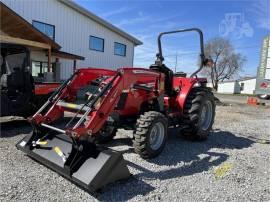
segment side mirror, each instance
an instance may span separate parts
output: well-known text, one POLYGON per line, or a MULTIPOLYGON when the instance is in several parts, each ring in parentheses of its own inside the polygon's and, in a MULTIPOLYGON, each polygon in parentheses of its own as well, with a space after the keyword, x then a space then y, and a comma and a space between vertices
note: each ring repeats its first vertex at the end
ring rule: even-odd
POLYGON ((210 58, 208 58, 204 60, 203 65, 207 67, 212 68, 214 65, 214 61, 210 58))

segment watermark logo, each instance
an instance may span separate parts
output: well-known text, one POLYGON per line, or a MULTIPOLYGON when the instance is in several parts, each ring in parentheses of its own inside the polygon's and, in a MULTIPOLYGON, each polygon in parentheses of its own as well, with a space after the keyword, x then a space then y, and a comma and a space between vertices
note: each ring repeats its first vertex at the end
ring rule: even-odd
POLYGON ((245 36, 248 37, 252 37, 254 33, 254 31, 249 22, 246 21, 243 13, 227 13, 226 15, 225 13, 225 18, 220 22, 219 27, 219 31, 220 35, 224 37, 228 36, 232 36, 239 39, 245 36))

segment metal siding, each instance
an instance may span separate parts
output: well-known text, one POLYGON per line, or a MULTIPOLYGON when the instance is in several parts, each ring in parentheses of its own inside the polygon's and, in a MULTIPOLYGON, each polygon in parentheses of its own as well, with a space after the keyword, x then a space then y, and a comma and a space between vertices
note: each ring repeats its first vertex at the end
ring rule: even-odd
POLYGON ((241 94, 254 94, 254 92, 256 84, 256 80, 255 78, 253 79, 246 80, 242 81, 239 81, 239 85, 241 85, 241 83, 244 83, 244 88, 241 92, 241 94))
POLYGON ((236 82, 223 82, 225 83, 220 83, 218 84, 218 88, 217 92, 220 93, 224 93, 229 94, 238 93, 234 91, 236 90, 235 88, 236 82))
MULTIPOLYGON (((134 44, 130 41, 81 14, 69 7, 55 0, 41 1, 27 0, 29 1, 7 0, 2 0, 5 4, 20 15, 25 19, 32 24, 32 20, 35 20, 50 24, 55 25, 55 40, 62 46, 61 50, 86 57, 84 61, 77 61, 77 67, 95 67, 116 68, 124 66, 133 66, 133 60, 134 44), (105 39, 105 43, 104 52, 100 52, 89 50, 89 36, 92 35, 105 39), (114 42, 122 43, 126 45, 126 57, 114 55, 114 42)), ((72 73, 73 67, 73 62, 64 60, 61 60, 61 78, 66 79, 72 73)))

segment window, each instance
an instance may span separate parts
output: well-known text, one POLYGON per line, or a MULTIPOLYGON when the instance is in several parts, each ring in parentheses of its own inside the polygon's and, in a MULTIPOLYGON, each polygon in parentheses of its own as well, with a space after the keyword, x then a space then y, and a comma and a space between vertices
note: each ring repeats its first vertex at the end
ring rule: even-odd
POLYGON ((32 76, 37 77, 40 72, 41 74, 42 69, 41 68, 41 62, 33 61, 32 62, 32 76))
POLYGON ((119 43, 115 42, 114 45, 114 54, 117 55, 122 56, 126 56, 126 45, 119 43))
POLYGON ((33 26, 40 31, 49 37, 54 40, 55 38, 55 26, 53 25, 48 24, 36 21, 33 21, 33 26))
POLYGON ((89 45, 90 50, 92 50, 104 52, 104 39, 92 36, 90 36, 89 45))
POLYGON ((48 72, 48 64, 47 62, 33 61, 32 62, 32 76, 35 77, 43 77, 45 72, 48 72))
POLYGON ((240 86, 240 91, 243 91, 244 89, 244 83, 241 83, 240 86))

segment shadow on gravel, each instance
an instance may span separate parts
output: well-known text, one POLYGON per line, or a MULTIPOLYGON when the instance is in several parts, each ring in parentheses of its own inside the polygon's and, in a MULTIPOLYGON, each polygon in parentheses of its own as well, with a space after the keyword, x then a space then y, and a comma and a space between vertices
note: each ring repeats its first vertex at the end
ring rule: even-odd
POLYGON ((153 172, 135 164, 129 161, 129 165, 134 167, 142 171, 138 176, 140 178, 157 178, 161 180, 174 178, 183 176, 187 176, 202 172, 208 170, 214 166, 217 166, 226 161, 229 156, 226 152, 216 151, 211 151, 211 149, 241 149, 249 147, 254 143, 254 141, 244 137, 235 136, 235 135, 228 131, 214 130, 206 141, 200 142, 192 142, 177 138, 174 133, 169 140, 165 151, 158 157, 154 159, 149 160, 149 162, 158 165, 175 166, 179 163, 184 164, 181 166, 176 168, 168 169, 156 172, 153 172))
POLYGON ((32 128, 30 124, 26 121, 22 120, 23 121, 14 121, 5 123, 1 123, 0 126, 1 131, 0 136, 0 138, 10 138, 16 136, 20 134, 26 134, 31 132, 32 128))
MULTIPOLYGON (((32 128, 30 124, 27 120, 20 120, 18 121, 13 121, 2 123, 0 125, 1 130, 0 137, 8 138, 16 136, 20 134, 27 134, 31 132, 32 130, 32 128)), ((60 121, 56 122, 53 124, 52 125, 60 128, 64 128, 64 127, 68 122, 70 119, 69 117, 65 117, 60 121)), ((76 121, 76 120, 77 119, 73 120, 76 121)))
MULTIPOLYGON (((155 164, 155 167, 162 166, 169 166, 166 168, 154 168, 151 170, 141 166, 136 162, 128 161, 128 165, 140 171, 140 172, 128 180, 120 183, 112 184, 112 186, 119 186, 123 187, 123 191, 125 194, 118 196, 114 195, 114 188, 109 188, 101 195, 97 197, 100 200, 106 201, 117 198, 121 201, 125 201, 139 195, 145 195, 154 190, 155 188, 143 180, 156 179, 163 180, 177 178, 207 171, 213 167, 221 164, 227 160, 229 156, 226 151, 219 150, 221 149, 241 149, 250 147, 255 141, 245 137, 237 136, 230 132, 217 129, 213 131, 207 140, 202 142, 193 142, 180 138, 177 134, 177 130, 171 129, 169 132, 169 138, 166 147, 159 157, 147 161, 151 164, 155 164)), ((115 139, 112 143, 112 145, 119 145, 127 143, 131 145, 130 140, 125 139, 115 139)), ((125 153, 134 152, 131 148, 121 152, 125 153)))
POLYGON ((148 178, 170 179, 172 178, 191 175, 205 171, 209 170, 212 166, 217 166, 226 161, 229 156, 224 152, 219 152, 209 151, 212 149, 241 149, 249 147, 254 143, 254 141, 244 137, 235 136, 234 134, 228 131, 215 130, 209 137, 207 141, 199 142, 192 142, 184 140, 177 141, 174 135, 168 142, 166 151, 161 156, 151 160, 149 162, 160 165, 174 166, 183 161, 184 165, 180 167, 162 171, 157 172, 153 172, 149 170, 143 168, 131 162, 129 163, 134 167, 143 171, 145 171, 137 175, 141 176, 139 177, 148 178))

